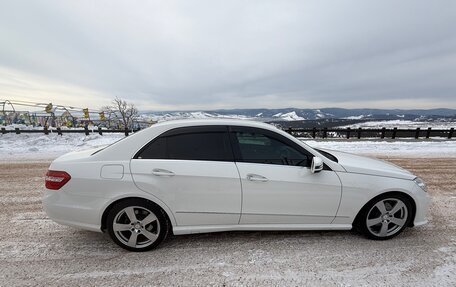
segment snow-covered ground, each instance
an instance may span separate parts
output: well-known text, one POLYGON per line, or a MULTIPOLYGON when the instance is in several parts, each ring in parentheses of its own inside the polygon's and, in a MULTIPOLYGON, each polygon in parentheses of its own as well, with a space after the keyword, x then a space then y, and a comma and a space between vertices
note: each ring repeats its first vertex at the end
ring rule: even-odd
POLYGON ((412 140, 357 140, 336 139, 332 140, 302 140, 307 144, 316 148, 322 148, 360 154, 387 156, 429 157, 456 157, 456 140, 412 140))
POLYGON ((139 285, 153 283, 157 285, 172 286, 184 283, 188 285, 239 286, 303 286, 307 285, 326 286, 391 286, 395 285, 414 286, 456 286, 455 195, 455 184, 456 140, 410 140, 406 141, 337 139, 329 140, 302 140, 310 146, 383 157, 410 170, 427 181, 433 199, 429 215, 430 223, 422 227, 408 229, 397 239, 381 242, 367 240, 351 232, 234 232, 170 237, 161 247, 151 253, 157 260, 138 260, 138 254, 126 252, 120 249, 104 235, 75 229, 59 225, 51 221, 42 211, 41 200, 43 189, 43 175, 48 166, 48 161, 64 153, 109 144, 124 137, 123 133, 99 135, 67 134, 60 136, 54 133, 49 135, 37 134, 0 134, 0 182, 5 183, 0 186, 0 225, 7 226, 13 224, 14 228, 0 234, 0 281, 7 285, 35 285, 39 286, 78 285, 88 278, 92 285, 139 285))
MULTIPOLYGON (((88 136, 81 134, 64 134, 60 136, 54 133, 49 135, 39 134, 10 134, 0 135, 0 160, 24 160, 31 159, 35 160, 46 159, 52 159, 71 151, 76 151, 110 144, 124 137, 122 133, 116 134, 106 134, 102 136, 97 134, 92 134, 88 136)), ((323 140, 313 140, 303 139, 304 142, 311 146, 360 154, 379 155, 430 157, 456 157, 456 140, 410 140, 406 141, 376 140, 347 140, 343 139, 323 140)))
MULTIPOLYGON (((400 129, 417 129, 415 128, 427 129, 429 126, 433 129, 448 129, 452 127, 456 128, 456 121, 421 121, 399 120, 384 120, 382 121, 368 121, 360 123, 348 125, 339 126, 338 128, 347 128, 349 127, 354 129, 359 127, 364 128, 368 128, 377 129, 385 127, 385 128, 390 129, 396 127, 400 129)), ((352 117, 353 120, 357 117, 352 117)))
POLYGON ((80 230, 58 224, 49 219, 42 209, 41 199, 44 193, 43 176, 48 167, 49 162, 0 162, 0 226, 4 227, 0 235, 0 286, 220 286, 430 286, 456 286, 456 161, 449 159, 394 158, 389 160, 421 177, 427 182, 432 201, 428 215, 429 223, 423 226, 407 229, 395 239, 383 241, 369 240, 354 232, 344 231, 334 231, 230 232, 171 236, 154 251, 143 253, 128 252, 120 248, 105 234, 80 230))
POLYGON ((97 134, 92 134, 88 136, 81 134, 64 134, 60 136, 54 133, 49 135, 39 134, 8 134, 0 135, 0 160, 22 160, 29 159, 33 160, 48 159, 52 159, 71 151, 77 151, 110 144, 124 137, 124 134, 120 133, 107 134, 102 136, 97 134))

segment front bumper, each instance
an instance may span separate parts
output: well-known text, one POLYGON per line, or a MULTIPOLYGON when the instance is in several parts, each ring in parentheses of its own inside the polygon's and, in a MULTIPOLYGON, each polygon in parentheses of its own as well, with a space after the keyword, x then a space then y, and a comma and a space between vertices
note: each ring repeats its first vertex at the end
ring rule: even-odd
POLYGON ((417 185, 414 193, 415 197, 416 209, 415 220, 414 218, 413 225, 415 226, 419 226, 428 223, 427 217, 429 209, 429 206, 431 202, 431 198, 427 191, 426 193, 422 190, 417 185))

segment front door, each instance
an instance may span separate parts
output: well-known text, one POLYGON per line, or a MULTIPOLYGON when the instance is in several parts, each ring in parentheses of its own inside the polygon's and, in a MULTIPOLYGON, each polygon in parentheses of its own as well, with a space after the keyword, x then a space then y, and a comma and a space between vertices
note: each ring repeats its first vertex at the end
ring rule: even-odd
POLYGON ((235 148, 236 163, 241 177, 243 198, 241 224, 330 224, 335 217, 341 197, 341 184, 337 175, 328 168, 317 173, 311 173, 310 166, 312 155, 300 146, 283 136, 267 130, 238 127, 233 127, 231 131, 231 138, 235 148))

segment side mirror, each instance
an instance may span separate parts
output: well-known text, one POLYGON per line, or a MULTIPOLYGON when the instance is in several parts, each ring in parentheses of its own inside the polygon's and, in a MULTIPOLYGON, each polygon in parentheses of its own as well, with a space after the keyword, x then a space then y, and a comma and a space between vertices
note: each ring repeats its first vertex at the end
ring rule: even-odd
POLYGON ((324 164, 322 159, 319 157, 313 157, 311 165, 311 172, 314 173, 320 172, 323 168, 324 164))

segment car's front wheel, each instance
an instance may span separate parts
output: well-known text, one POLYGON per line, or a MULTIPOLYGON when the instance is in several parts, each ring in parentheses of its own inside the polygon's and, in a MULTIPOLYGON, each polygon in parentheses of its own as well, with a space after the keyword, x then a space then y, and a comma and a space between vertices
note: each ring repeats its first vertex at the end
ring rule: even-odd
POLYGON ((411 217, 411 212, 412 210, 410 200, 404 196, 398 195, 384 195, 370 202, 363 210, 358 222, 362 232, 369 238, 379 240, 385 240, 396 236, 402 232, 408 225, 411 217))
POLYGON ((107 228, 110 236, 114 242, 123 248, 132 251, 145 251, 150 250, 157 246, 166 237, 168 229, 168 222, 162 211, 155 205, 147 201, 139 199, 130 199, 117 203, 109 212, 107 219, 107 228))

